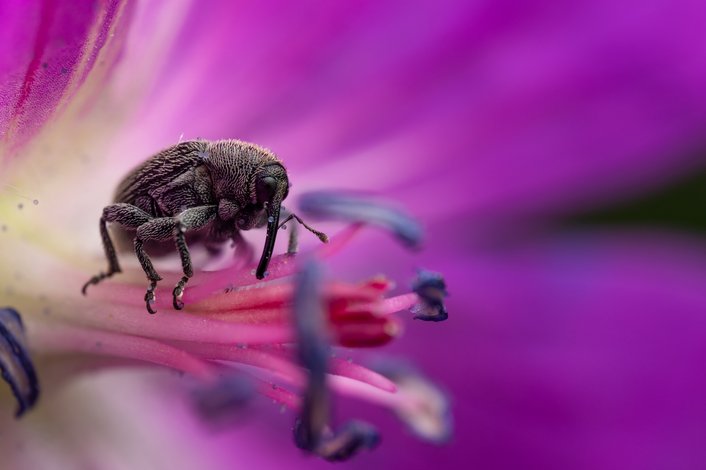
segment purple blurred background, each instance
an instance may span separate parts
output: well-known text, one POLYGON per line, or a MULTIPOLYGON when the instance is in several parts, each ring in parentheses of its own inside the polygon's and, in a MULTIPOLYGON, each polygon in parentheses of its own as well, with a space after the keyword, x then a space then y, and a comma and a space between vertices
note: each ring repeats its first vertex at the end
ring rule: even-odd
MULTIPOLYGON (((180 138, 240 138, 271 148, 286 162, 294 184, 292 194, 318 188, 370 189, 398 202, 421 220, 427 229, 426 250, 412 255, 381 234, 367 233, 332 264, 330 272, 351 281, 383 272, 400 282, 400 292, 419 265, 445 273, 448 283, 450 320, 439 325, 408 321, 403 339, 359 359, 390 355, 411 362, 448 392, 454 408, 455 436, 444 447, 420 442, 388 413, 370 406, 338 400, 337 417, 362 416, 381 426, 383 445, 346 463, 350 468, 703 468, 706 457, 706 374, 706 255, 704 211, 706 104, 706 4, 700 1, 493 1, 453 2, 364 1, 356 2, 195 2, 191 5, 147 1, 130 8, 130 35, 102 99, 118 103, 140 84, 144 93, 110 143, 112 177, 180 138)), ((290 417, 270 410, 246 427, 214 437, 194 437, 194 448, 227 465, 246 459, 267 469, 299 465, 321 469, 329 465, 301 455, 291 442, 290 417)))

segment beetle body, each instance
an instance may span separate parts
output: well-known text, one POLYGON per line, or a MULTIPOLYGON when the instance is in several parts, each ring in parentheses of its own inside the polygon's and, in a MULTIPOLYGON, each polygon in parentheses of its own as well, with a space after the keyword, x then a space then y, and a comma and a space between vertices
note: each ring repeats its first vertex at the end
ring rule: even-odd
MULTIPOLYGON (((119 185, 115 194, 114 203, 125 203, 133 205, 155 218, 178 216, 187 209, 201 207, 213 207, 208 213, 209 218, 214 208, 216 215, 204 226, 186 235, 190 242, 206 242, 212 245, 226 242, 238 236, 238 231, 261 227, 267 223, 267 216, 264 206, 265 201, 257 202, 256 181, 263 174, 274 175, 283 187, 288 186, 288 178, 281 161, 271 152, 255 145, 235 140, 213 141, 188 141, 163 150, 130 172, 119 185)), ((166 240, 148 244, 150 251, 161 254, 173 248, 173 244, 166 240)), ((118 244, 124 247, 127 238, 132 246, 134 230, 125 227, 118 244)), ((287 188, 280 199, 286 198, 287 188)))
MULTIPOLYGON (((162 254, 175 243, 181 259, 184 275, 173 291, 173 306, 178 309, 184 308, 181 299, 185 285, 193 274, 187 243, 202 242, 213 246, 231 240, 237 243, 244 243, 239 231, 267 226, 267 236, 256 274, 260 280, 264 277, 273 250, 279 223, 281 204, 288 194, 289 184, 287 173, 282 163, 272 152, 256 145, 235 140, 206 141, 197 140, 179 143, 158 153, 130 172, 118 186, 113 203, 104 208, 100 223, 100 230, 106 256, 109 263, 108 270, 93 277, 83 287, 84 295, 89 285, 96 284, 120 271, 115 247, 105 224, 116 223, 123 229, 118 235, 119 246, 124 247, 127 240, 132 239, 135 253, 150 282, 145 298, 148 311, 153 314, 154 290, 161 277, 157 274, 147 253, 146 247, 153 254, 162 254)), ((303 224, 325 242, 327 236, 303 224)))

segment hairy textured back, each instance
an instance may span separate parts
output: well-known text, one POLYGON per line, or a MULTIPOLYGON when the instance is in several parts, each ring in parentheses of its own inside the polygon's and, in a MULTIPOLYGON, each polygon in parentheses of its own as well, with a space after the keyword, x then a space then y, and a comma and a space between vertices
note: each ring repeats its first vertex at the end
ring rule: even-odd
POLYGON ((147 194, 165 184, 169 183, 182 174, 202 164, 206 149, 209 144, 205 141, 186 141, 163 150, 153 156, 130 172, 118 186, 114 198, 114 202, 121 202, 133 204, 138 197, 147 194))

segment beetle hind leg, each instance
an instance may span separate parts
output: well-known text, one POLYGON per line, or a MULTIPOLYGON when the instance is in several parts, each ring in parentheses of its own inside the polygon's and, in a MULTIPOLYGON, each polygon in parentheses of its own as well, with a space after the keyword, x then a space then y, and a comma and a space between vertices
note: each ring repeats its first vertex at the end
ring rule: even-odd
POLYGON ((125 227, 131 228, 135 228, 145 223, 150 219, 149 215, 137 207, 129 204, 120 203, 107 206, 103 209, 103 213, 99 223, 100 232, 105 255, 108 261, 108 271, 103 271, 89 279, 82 287, 82 294, 86 295, 87 290, 90 285, 95 285, 121 271, 117 256, 116 250, 107 228, 107 222, 115 222, 125 227))
POLYGON ((81 291, 83 295, 86 295, 87 289, 90 285, 95 285, 117 273, 121 272, 121 270, 117 257, 116 251, 107 229, 107 222, 105 217, 101 217, 99 225, 102 242, 105 254, 108 261, 108 271, 102 271, 88 280, 82 287, 81 291))

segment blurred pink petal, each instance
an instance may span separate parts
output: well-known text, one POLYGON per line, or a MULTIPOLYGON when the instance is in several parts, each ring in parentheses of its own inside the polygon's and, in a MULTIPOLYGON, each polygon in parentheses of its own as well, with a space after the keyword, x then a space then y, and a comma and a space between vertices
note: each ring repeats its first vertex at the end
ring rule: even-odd
POLYGON ((173 142, 180 135, 214 138, 230 134, 265 143, 284 157, 298 178, 294 184, 316 187, 327 185, 394 191, 408 205, 429 218, 466 212, 501 217, 561 211, 577 206, 600 204, 661 183, 692 168, 706 118, 706 62, 690 59, 702 55, 700 39, 706 11, 702 2, 650 2, 641 5, 603 0, 590 2, 428 2, 409 8, 406 2, 372 2, 322 5, 317 2, 293 5, 275 1, 248 5, 226 2, 206 8, 194 4, 152 94, 135 117, 128 143, 156 143, 150 149, 173 142))
POLYGON ((550 237, 529 241, 522 246, 491 252, 430 254, 447 276, 451 296, 446 300, 454 317, 431 332, 425 325, 409 324, 404 342, 392 347, 410 354, 405 344, 424 344, 424 353, 412 354, 416 363, 451 391, 457 431, 451 448, 436 449, 419 446, 411 456, 403 450, 411 445, 409 437, 391 435, 385 442, 402 467, 418 461, 433 462, 441 468, 455 468, 463 462, 471 468, 516 468, 530 466, 540 468, 697 468, 706 456, 701 443, 706 436, 706 408, 702 398, 706 392, 702 366, 706 357, 706 250, 700 240, 666 234, 649 235, 633 232, 605 232, 550 237))
POLYGON ((40 2, 28 2, 12 0, 0 6, 0 39, 4 52, 0 57, 0 133, 3 143, 10 144, 10 151, 29 140, 46 122, 66 105, 86 81, 89 74, 97 68, 103 70, 94 73, 100 76, 117 60, 120 40, 126 33, 132 7, 121 0, 73 2, 61 0, 47 0, 40 2), (111 44, 113 51, 102 51, 107 44, 111 44))
MULTIPOLYGON (((113 140, 92 148, 91 179, 79 173, 64 181, 55 206, 40 205, 63 247, 63 259, 86 259, 88 252, 98 251, 93 218, 124 170, 180 138, 244 138, 270 147, 283 157, 294 180, 293 194, 326 187, 381 191, 406 205, 429 228, 428 251, 410 260, 384 238, 366 232, 335 266, 335 273, 348 280, 372 275, 382 268, 400 282, 421 265, 447 275, 450 321, 436 325, 407 321, 407 337, 387 350, 414 359, 430 377, 446 386, 458 430, 449 447, 432 447, 397 431, 393 420, 359 403, 341 408, 382 425, 384 446, 350 464, 362 468, 435 466, 439 468, 697 468, 704 459, 703 361, 706 260, 702 242, 665 234, 623 233, 557 235, 546 219, 574 210, 606 205, 667 183, 697 167, 706 121, 706 61, 702 60, 706 6, 700 1, 668 2, 516 2, 504 1, 414 3, 400 1, 343 3, 233 2, 174 4, 155 2, 138 9, 122 60, 104 93, 113 100, 99 112, 126 118, 124 129, 111 121, 113 140), (142 93, 145 99, 130 112, 131 100, 142 93), (69 189, 75 181, 90 198, 69 189)), ((261 414, 252 427, 211 438, 185 412, 182 429, 196 454, 204 453, 219 469, 250 459, 262 466, 327 465, 301 457, 288 435, 271 432, 282 419, 276 409, 261 414)), ((60 100, 51 89, 31 113, 16 105, 23 89, 21 72, 7 97, 27 118, 0 117, 19 137, 32 135, 60 100)), ((271 360, 294 384, 298 378, 268 353, 247 354, 219 345, 188 352, 249 361, 271 360)), ((336 386, 370 398, 379 392, 348 387, 344 378, 336 386)), ((296 397, 270 387, 269 398, 294 401, 296 397)), ((368 383, 378 380, 352 367, 346 372, 368 383)), ((129 408, 151 420, 151 404, 129 408)), ((91 437, 111 436, 115 422, 91 437)), ((27 259, 41 262, 50 256, 40 251, 27 259)), ((14 287, 14 270, 0 267, 14 287)), ((91 416, 77 415, 84 431, 91 416)), ((48 226, 37 223, 19 237, 48 226)), ((60 91, 70 88, 60 80, 54 80, 60 91)), ((22 27, 9 35, 29 34, 22 27)))

